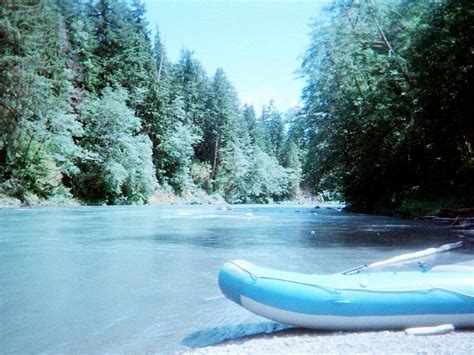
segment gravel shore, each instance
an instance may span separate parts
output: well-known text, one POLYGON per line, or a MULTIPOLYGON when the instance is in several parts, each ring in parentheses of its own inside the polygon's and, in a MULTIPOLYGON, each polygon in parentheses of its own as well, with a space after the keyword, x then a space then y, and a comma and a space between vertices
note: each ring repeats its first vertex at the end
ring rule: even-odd
POLYGON ((217 345, 192 349, 187 354, 283 354, 457 354, 474 354, 474 331, 456 331, 448 334, 440 335, 423 336, 407 335, 402 331, 363 332, 349 333, 334 332, 330 333, 299 329, 293 329, 270 334, 248 337, 230 341, 217 345))

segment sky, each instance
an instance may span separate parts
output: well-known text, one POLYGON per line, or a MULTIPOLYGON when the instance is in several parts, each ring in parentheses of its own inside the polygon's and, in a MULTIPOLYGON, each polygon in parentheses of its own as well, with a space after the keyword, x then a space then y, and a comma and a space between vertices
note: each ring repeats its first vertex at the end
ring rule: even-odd
POLYGON ((282 0, 144 0, 150 25, 152 30, 158 25, 162 41, 165 45, 170 61, 176 62, 182 49, 194 51, 195 56, 203 65, 209 76, 213 75, 217 68, 222 67, 238 93, 241 103, 253 104, 257 112, 272 99, 279 110, 284 111, 298 104, 304 84, 303 79, 298 79, 297 72, 301 62, 299 58, 309 44, 310 20, 317 16, 322 8, 329 0, 296 1, 282 0))

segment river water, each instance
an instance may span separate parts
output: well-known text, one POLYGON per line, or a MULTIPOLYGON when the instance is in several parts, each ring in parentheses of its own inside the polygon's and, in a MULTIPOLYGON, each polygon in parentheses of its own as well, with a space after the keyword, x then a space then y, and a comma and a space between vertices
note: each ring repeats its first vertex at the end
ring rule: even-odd
MULTIPOLYGON (((457 231, 428 223, 346 213, 324 207, 317 209, 308 206, 272 207, 245 205, 226 210, 215 206, 145 206, 9 209, 0 210, 0 353, 173 353, 247 335, 278 330, 281 326, 252 314, 222 297, 217 285, 217 273, 222 263, 234 259, 244 259, 262 266, 308 273, 331 273, 345 270, 358 265, 459 240, 457 231)), ((469 248, 462 248, 442 256, 449 262, 471 259, 469 248)))

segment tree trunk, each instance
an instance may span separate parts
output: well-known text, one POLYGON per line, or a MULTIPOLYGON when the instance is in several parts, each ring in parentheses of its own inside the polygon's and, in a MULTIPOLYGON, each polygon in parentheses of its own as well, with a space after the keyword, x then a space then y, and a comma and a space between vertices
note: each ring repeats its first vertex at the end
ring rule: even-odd
POLYGON ((218 165, 218 159, 220 147, 220 134, 218 134, 216 139, 215 146, 213 163, 211 172, 209 180, 211 183, 215 176, 215 175, 218 165))

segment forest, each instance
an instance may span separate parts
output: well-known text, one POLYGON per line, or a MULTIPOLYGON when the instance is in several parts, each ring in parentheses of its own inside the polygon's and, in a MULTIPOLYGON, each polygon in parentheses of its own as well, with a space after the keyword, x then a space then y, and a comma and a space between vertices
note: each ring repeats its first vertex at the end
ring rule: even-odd
POLYGON ((303 52, 299 74, 305 81, 301 106, 280 113, 271 101, 259 112, 252 106, 240 104, 237 93, 222 68, 209 75, 191 50, 183 50, 176 63, 169 59, 158 28, 151 32, 144 5, 138 0, 0 0, 0 196, 15 198, 25 205, 44 203, 59 205, 74 200, 86 204, 147 204, 158 191, 177 195, 220 196, 229 203, 266 203, 295 200, 306 190, 321 198, 343 200, 353 211, 399 213, 474 205, 474 137, 473 110, 474 2, 467 0, 398 0, 388 1, 336 0, 312 21, 308 47, 303 52))

